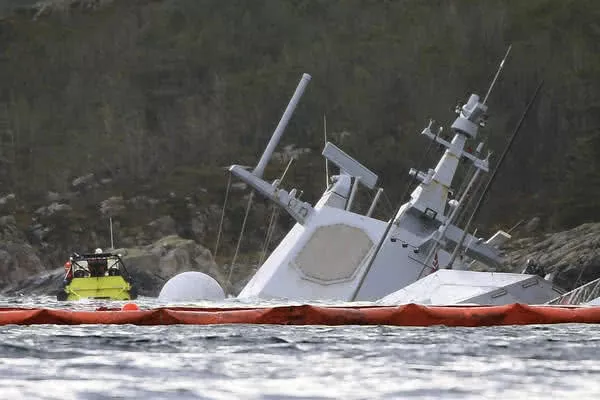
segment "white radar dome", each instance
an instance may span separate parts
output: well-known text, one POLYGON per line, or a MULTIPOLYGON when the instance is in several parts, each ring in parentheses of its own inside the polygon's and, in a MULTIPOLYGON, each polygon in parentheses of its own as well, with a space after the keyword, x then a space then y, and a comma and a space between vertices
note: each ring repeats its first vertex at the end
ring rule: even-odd
POLYGON ((171 302, 183 302, 209 300, 221 300, 225 299, 225 293, 217 281, 208 275, 201 272, 193 271, 187 271, 179 274, 168 280, 160 291, 158 298, 159 300, 171 302))

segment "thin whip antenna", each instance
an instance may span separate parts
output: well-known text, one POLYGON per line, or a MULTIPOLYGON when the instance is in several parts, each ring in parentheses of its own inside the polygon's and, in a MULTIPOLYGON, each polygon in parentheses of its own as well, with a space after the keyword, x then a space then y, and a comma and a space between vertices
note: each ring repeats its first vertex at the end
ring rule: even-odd
MULTIPOLYGON (((325 158, 325 162, 326 182, 326 190, 328 186, 329 188, 329 177, 328 160, 329 159, 325 158)), ((327 125, 326 116, 325 113, 323 117, 324 135, 324 143, 327 144, 327 125)))
POLYGON ((512 43, 511 45, 509 45, 508 49, 504 57, 501 62, 500 61, 499 67, 493 79, 486 95, 483 101, 483 105, 485 105, 490 94, 498 78, 500 73, 502 70, 504 66, 504 64, 509 54, 512 47, 512 43))
POLYGON ((113 228, 112 217, 109 217, 110 235, 111 249, 114 250, 113 230, 113 228))

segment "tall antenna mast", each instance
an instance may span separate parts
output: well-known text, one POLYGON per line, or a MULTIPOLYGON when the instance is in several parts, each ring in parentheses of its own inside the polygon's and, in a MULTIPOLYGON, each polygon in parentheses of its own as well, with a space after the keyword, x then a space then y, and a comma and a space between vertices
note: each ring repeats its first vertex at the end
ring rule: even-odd
POLYGON ((512 47, 512 43, 511 45, 509 45, 508 49, 504 57, 500 63, 497 71, 492 81, 485 97, 482 104, 485 105, 490 94, 504 66, 504 64, 509 54, 512 47))
MULTIPOLYGON (((329 177, 328 160, 329 159, 325 158, 325 162, 326 182, 326 190, 328 186, 329 188, 329 177)), ((326 116, 325 113, 323 117, 324 137, 324 143, 327 144, 327 127, 326 116)))
POLYGON ((111 249, 114 250, 113 232, 113 230, 112 217, 109 217, 110 236, 111 249))

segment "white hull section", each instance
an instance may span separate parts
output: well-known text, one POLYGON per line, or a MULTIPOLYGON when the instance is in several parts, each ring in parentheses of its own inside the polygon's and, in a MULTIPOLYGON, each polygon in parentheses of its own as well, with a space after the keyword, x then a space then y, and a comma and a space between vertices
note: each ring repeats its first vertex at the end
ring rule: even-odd
MULTIPOLYGON (((492 273, 442 269, 437 268, 452 266, 464 268, 465 258, 474 260, 493 268, 502 263, 499 251, 493 246, 511 236, 506 234, 498 235, 486 242, 469 234, 454 224, 458 211, 465 206, 471 184, 477 180, 479 172, 488 172, 488 158, 478 158, 483 143, 478 144, 476 154, 464 150, 466 145, 477 137, 480 126, 484 126, 487 118, 486 98, 482 104, 478 95, 472 94, 467 103, 456 109, 458 115, 451 126, 452 139, 448 141, 440 128, 434 134, 431 122, 421 133, 446 149, 434 169, 423 171, 411 170, 410 174, 420 183, 412 192, 409 200, 392 217, 393 225, 370 217, 382 188, 364 216, 351 211, 359 184, 374 190, 378 177, 332 143, 327 143, 322 154, 330 162, 339 168, 339 174, 331 177, 331 184, 315 206, 300 200, 296 188, 288 191, 281 188, 281 179, 270 184, 262 178, 264 167, 271 156, 289 116, 288 108, 254 171, 238 165, 231 166, 230 171, 264 196, 284 209, 297 223, 243 289, 237 298, 286 299, 301 301, 382 301, 391 305, 414 302, 426 304, 456 304, 460 303, 497 304, 520 302, 542 304, 560 295, 549 282, 531 275, 492 273), (449 199, 453 179, 461 159, 469 160, 476 170, 458 197, 449 199)), ((300 94, 310 77, 302 77, 300 94)), ((295 107, 296 93, 289 104, 295 107)))
POLYGON ((592 300, 583 304, 587 305, 600 306, 600 297, 597 298, 592 300))
POLYGON ((239 294, 238 298, 287 299, 302 300, 336 300, 349 301, 357 287, 370 252, 385 230, 385 222, 352 213, 336 208, 326 206, 316 209, 311 217, 304 225, 296 224, 239 294))
POLYGON ((561 295, 561 291, 553 286, 552 283, 534 275, 506 273, 448 270, 444 269, 435 272, 420 280, 381 299, 380 303, 387 305, 395 305, 412 303, 434 305, 470 304, 489 305, 501 305, 514 303, 543 304, 561 295))

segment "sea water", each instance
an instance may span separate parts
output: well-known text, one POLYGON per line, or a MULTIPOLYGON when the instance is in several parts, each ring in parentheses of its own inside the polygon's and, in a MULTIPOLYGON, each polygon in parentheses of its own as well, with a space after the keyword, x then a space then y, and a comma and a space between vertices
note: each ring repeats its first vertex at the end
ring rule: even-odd
MULTIPOLYGON (((0 326, 0 399, 362 399, 497 399, 600 398, 600 334, 597 325, 564 324, 553 325, 465 328, 438 327, 346 326, 340 327, 318 326, 241 325, 200 326, 64 325, 0 326)), ((11 306, 90 309, 100 306, 115 306, 114 303, 90 302, 59 303, 50 297, 0 297, 0 306, 11 306)), ((161 306, 155 299, 140 299, 135 302, 142 308, 161 306)), ((224 306, 240 304, 230 300, 224 306)))

